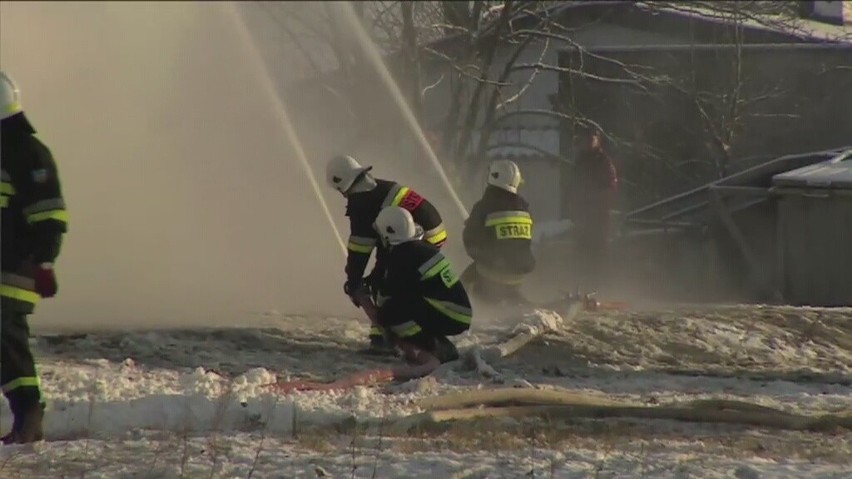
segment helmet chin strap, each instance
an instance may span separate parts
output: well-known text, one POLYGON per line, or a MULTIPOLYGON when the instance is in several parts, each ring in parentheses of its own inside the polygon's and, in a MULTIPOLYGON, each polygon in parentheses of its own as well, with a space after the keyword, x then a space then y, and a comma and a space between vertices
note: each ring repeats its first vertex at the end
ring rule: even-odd
POLYGON ((415 234, 410 238, 400 241, 394 243, 386 242, 383 236, 381 240, 386 247, 391 248, 395 246, 409 242, 423 239, 425 233, 423 229, 420 225, 415 225, 415 234))
POLYGON ((373 177, 369 172, 369 169, 365 169, 355 180, 350 188, 346 191, 346 195, 354 193, 358 193, 370 191, 377 187, 377 183, 373 177))

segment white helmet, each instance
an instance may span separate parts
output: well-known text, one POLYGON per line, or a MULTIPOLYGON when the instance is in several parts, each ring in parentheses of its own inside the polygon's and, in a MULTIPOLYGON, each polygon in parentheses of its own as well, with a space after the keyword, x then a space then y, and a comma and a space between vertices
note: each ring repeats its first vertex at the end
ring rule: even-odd
POLYGON ((0 121, 23 111, 20 101, 20 93, 14 81, 4 72, 0 70, 0 121))
POLYGON ((340 155, 332 158, 327 165, 326 172, 326 178, 328 183, 342 194, 346 195, 359 178, 365 173, 371 170, 373 167, 362 167, 353 157, 346 155, 340 155))
POLYGON ((400 207, 394 206, 383 208, 377 216, 373 226, 376 231, 385 245, 396 245, 410 240, 422 238, 424 229, 415 223, 410 212, 400 207))
POLYGON ((492 162, 489 167, 488 176, 488 184, 513 193, 517 193, 518 188, 523 182, 519 167, 512 161, 503 159, 492 162))

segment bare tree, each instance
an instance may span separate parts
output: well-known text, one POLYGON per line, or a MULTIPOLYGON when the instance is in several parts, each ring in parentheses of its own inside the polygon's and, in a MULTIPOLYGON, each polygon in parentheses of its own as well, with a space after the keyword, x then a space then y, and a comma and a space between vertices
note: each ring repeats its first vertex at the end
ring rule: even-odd
POLYGON ((414 5, 410 2, 402 2, 400 7, 402 19, 402 34, 401 49, 402 59, 405 64, 404 70, 405 74, 405 84, 407 88, 409 103, 416 118, 422 118, 422 104, 420 92, 421 90, 420 83, 421 79, 420 62, 417 46, 417 34, 414 21, 414 5))
MULTIPOLYGON (((826 100, 830 95, 815 93, 821 88, 850 101, 842 92, 851 91, 852 75, 843 75, 845 52, 826 47, 819 51, 789 46, 751 46, 745 34, 759 28, 794 35, 809 34, 807 25, 798 18, 790 2, 643 2, 646 9, 675 12, 703 20, 711 19, 718 24, 717 44, 670 49, 633 47, 594 53, 565 41, 574 52, 569 63, 558 67, 566 76, 561 106, 571 116, 585 116, 601 123, 612 145, 623 153, 622 183, 626 186, 626 204, 637 207, 724 176, 750 165, 749 158, 759 159, 812 147, 822 148, 840 141, 837 128, 823 128, 819 119, 844 118, 839 107, 826 100)), ((552 69, 551 65, 535 65, 539 68, 552 69)))
MULTIPOLYGON (((768 78, 763 65, 746 45, 745 29, 757 27, 806 35, 806 27, 797 19, 795 1, 700 2, 638 2, 645 9, 674 12, 717 21, 728 34, 716 50, 699 48, 662 55, 645 52, 593 53, 574 40, 574 32, 580 26, 569 11, 559 13, 562 2, 504 0, 463 2, 445 1, 400 2, 392 1, 359 2, 361 19, 406 94, 407 101, 424 128, 440 131, 441 155, 446 163, 455 165, 462 181, 493 149, 493 132, 504 125, 536 117, 550 117, 553 124, 597 123, 615 147, 640 160, 623 168, 622 184, 635 186, 631 203, 646 202, 709 179, 722 177, 738 168, 737 158, 755 153, 756 145, 750 138, 774 124, 792 128, 806 116, 815 116, 818 106, 795 106, 791 99, 798 85, 785 78, 768 78), (563 76, 567 93, 553 108, 525 107, 523 99, 545 74, 563 76), (567 65, 549 61, 548 51, 575 50, 574 61, 567 65), (643 111, 641 119, 624 113, 643 111)), ((374 78, 354 42, 328 5, 313 11, 314 18, 286 2, 278 5, 292 21, 314 25, 301 30, 325 41, 337 64, 337 82, 329 82, 329 88, 340 89, 356 128, 368 126, 375 110, 362 93, 374 78)), ((848 64, 816 64, 814 76, 838 82, 848 64)), ((818 100, 823 112, 837 107, 818 100)), ((378 127, 375 135, 393 136, 378 127)), ((291 34, 294 42, 304 42, 304 38, 291 34)), ((303 48, 305 56, 316 55, 303 48)))

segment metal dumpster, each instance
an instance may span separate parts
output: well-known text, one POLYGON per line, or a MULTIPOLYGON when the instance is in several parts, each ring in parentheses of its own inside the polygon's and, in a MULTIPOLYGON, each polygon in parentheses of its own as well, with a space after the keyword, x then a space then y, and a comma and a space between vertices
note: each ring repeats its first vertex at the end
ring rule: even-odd
POLYGON ((772 179, 772 192, 777 201, 778 222, 776 250, 777 259, 776 276, 776 286, 786 301, 793 304, 819 306, 852 306, 852 150, 847 150, 830 160, 776 175, 772 179))

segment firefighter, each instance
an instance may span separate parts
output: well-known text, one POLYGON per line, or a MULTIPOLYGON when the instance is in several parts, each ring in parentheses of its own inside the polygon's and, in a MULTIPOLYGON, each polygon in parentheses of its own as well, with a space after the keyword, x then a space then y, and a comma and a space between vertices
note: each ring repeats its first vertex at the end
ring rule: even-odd
POLYGON ((467 286, 473 285, 471 293, 489 303, 505 303, 522 306, 529 304, 521 293, 520 288, 526 276, 534 270, 536 264, 532 251, 532 234, 533 222, 527 201, 517 192, 523 181, 520 170, 516 163, 509 160, 496 160, 489 165, 486 188, 482 197, 472 208, 463 230, 463 242, 468 255, 473 261, 462 275, 462 280, 467 286))
POLYGON ((440 365, 460 358, 457 349, 448 337, 462 334, 470 329, 473 313, 468 294, 449 261, 435 245, 423 239, 423 231, 407 210, 399 207, 386 207, 379 213, 374 225, 383 246, 387 248, 385 278, 377 294, 379 324, 388 330, 395 344, 402 352, 407 364, 403 367, 367 371, 327 384, 297 381, 277 385, 278 392, 287 393, 296 390, 320 390, 343 389, 380 382, 409 380, 430 374, 440 365))
POLYGON ((1 439, 4 444, 27 443, 42 440, 43 403, 34 358, 28 344, 29 334, 27 316, 32 314, 39 299, 53 297, 57 291, 57 283, 53 268, 67 225, 67 216, 56 165, 49 149, 34 136, 35 132, 23 111, 15 83, 4 73, 0 71, 0 146, 2 161, 2 285, 0 291, 2 298, 2 323, 0 329, 0 385, 13 415, 12 430, 1 439))
MULTIPOLYGON (((328 183, 347 199, 346 214, 350 221, 350 235, 348 240, 345 273, 347 278, 344 284, 344 291, 356 306, 361 306, 365 294, 374 296, 379 287, 378 283, 383 276, 385 249, 379 242, 373 224, 381 209, 390 206, 399 206, 409 211, 417 224, 424 228, 426 241, 438 247, 442 246, 447 237, 447 232, 437 209, 427 200, 412 189, 393 181, 376 178, 370 173, 372 166, 362 167, 352 156, 340 155, 332 158, 327 165, 326 175, 328 183), (375 267, 365 279, 364 274, 373 249, 377 249, 375 267)), ((391 354, 395 352, 384 331, 374 323, 370 330, 368 353, 391 354)))

